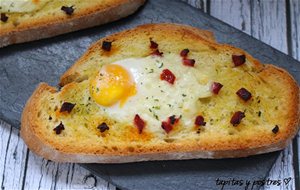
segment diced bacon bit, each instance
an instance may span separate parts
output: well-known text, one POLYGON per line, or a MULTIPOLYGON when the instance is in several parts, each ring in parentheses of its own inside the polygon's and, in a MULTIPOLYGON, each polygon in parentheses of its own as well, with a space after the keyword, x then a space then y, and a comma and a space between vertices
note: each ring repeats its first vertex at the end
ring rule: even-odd
POLYGON ((244 55, 232 55, 232 60, 235 66, 235 67, 243 65, 246 61, 246 56, 244 55))
POLYGON ((240 89, 239 89, 236 93, 239 97, 245 101, 249 101, 247 100, 251 99, 252 95, 247 89, 243 88, 242 88, 240 89))
POLYGON ((189 50, 190 49, 184 49, 180 52, 180 56, 184 58, 186 58, 188 56, 189 50))
POLYGON ((66 112, 70 113, 76 104, 73 104, 69 102, 64 102, 60 110, 60 112, 66 112))
POLYGON ((245 116, 244 112, 238 111, 236 112, 235 112, 230 121, 230 123, 234 126, 235 126, 239 125, 241 121, 245 116))
POLYGON ((150 38, 150 48, 154 50, 151 54, 151 55, 156 56, 162 57, 163 53, 164 52, 160 52, 158 48, 158 44, 155 42, 150 38))
POLYGON ((112 42, 107 41, 103 41, 102 45, 102 49, 105 51, 111 51, 112 43, 112 42))
POLYGON ((183 63, 184 65, 194 67, 195 63, 195 60, 193 59, 183 59, 183 63))
POLYGON ((189 59, 187 58, 189 51, 189 49, 184 49, 180 52, 180 56, 184 59, 182 59, 183 65, 190 66, 190 67, 194 67, 195 63, 195 60, 193 59, 189 59))
POLYGON ((68 15, 72 15, 74 11, 74 7, 73 9, 74 6, 69 6, 71 7, 66 6, 62 6, 61 9, 63 11, 68 15))
POLYGON ((174 125, 176 125, 179 121, 181 117, 181 116, 177 118, 175 117, 177 116, 173 115, 169 117, 167 121, 163 121, 161 125, 161 126, 166 132, 167 133, 168 133, 172 130, 174 125))
POLYGON ((8 17, 5 13, 1 13, 0 20, 3 22, 7 22, 8 18, 8 17))
POLYGON ((173 128, 173 124, 172 126, 169 122, 163 121, 161 127, 167 132, 165 133, 169 133, 173 128))
POLYGON ((163 53, 164 52, 161 52, 157 49, 151 53, 151 55, 158 56, 162 57, 163 53))
POLYGON ((272 130, 273 133, 276 134, 279 132, 279 127, 280 126, 276 125, 275 126, 272 130))
POLYGON ((205 126, 206 124, 205 120, 204 122, 204 117, 200 115, 198 115, 195 120, 195 125, 200 126, 205 126))
POLYGON ((53 129, 53 132, 54 130, 57 135, 61 133, 63 129, 64 130, 65 129, 63 124, 62 123, 61 121, 60 124, 53 129))
POLYGON ((221 89, 223 86, 222 84, 217 82, 213 82, 211 86, 211 90, 214 94, 218 94, 221 89))
POLYGON ((155 42, 151 40, 153 39, 150 39, 150 48, 153 49, 157 49, 158 48, 158 44, 155 42))
POLYGON ((102 133, 106 131, 107 130, 109 130, 109 126, 104 122, 102 123, 97 127, 100 131, 102 133))
POLYGON ((174 125, 178 123, 181 117, 181 116, 177 118, 175 117, 177 116, 173 115, 168 118, 168 122, 172 125, 174 125))
POLYGON ((146 124, 142 118, 137 114, 136 114, 134 118, 134 123, 137 128, 138 128, 139 134, 141 134, 143 130, 144 129, 146 124))
POLYGON ((164 80, 170 83, 170 84, 174 84, 176 78, 174 74, 168 69, 164 69, 161 74, 160 76, 161 80, 164 80))

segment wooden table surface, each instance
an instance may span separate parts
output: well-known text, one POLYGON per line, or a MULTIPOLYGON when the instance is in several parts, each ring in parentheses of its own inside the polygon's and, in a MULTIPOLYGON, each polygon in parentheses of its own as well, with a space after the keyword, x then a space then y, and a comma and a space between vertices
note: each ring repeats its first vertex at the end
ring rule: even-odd
MULTIPOLYGON (((182 0, 193 6, 229 24, 293 57, 300 61, 300 0, 182 0)), ((1 189, 101 189, 117 189, 104 180, 93 175, 87 170, 76 164, 60 164, 43 159, 30 152, 20 137, 18 130, 11 127, 10 125, 0 121, 0 132, 1 136, 0 143, 0 179, 1 189)), ((283 151, 270 172, 269 177, 271 179, 281 180, 291 177, 291 182, 286 186, 271 186, 265 185, 264 189, 268 190, 279 189, 293 190, 300 189, 299 169, 300 147, 300 138, 299 133, 293 142, 283 151)))

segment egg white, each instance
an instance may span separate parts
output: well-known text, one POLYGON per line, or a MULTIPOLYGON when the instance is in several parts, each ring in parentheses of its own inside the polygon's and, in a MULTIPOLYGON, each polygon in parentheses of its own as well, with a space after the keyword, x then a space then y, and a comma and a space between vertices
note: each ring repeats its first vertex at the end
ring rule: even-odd
POLYGON ((117 62, 112 63, 124 67, 131 75, 136 84, 137 92, 134 96, 130 97, 122 107, 120 107, 119 103, 109 107, 100 106, 109 116, 116 119, 121 122, 132 124, 135 114, 139 114, 147 123, 147 130, 154 132, 162 131, 161 122, 166 120, 169 116, 176 115, 177 117, 182 116, 181 123, 188 126, 192 126, 197 112, 196 106, 199 102, 199 98, 203 98, 211 96, 212 94, 210 90, 211 82, 205 74, 200 74, 196 68, 186 66, 182 64, 182 59, 179 55, 169 54, 162 57, 154 56, 150 56, 143 58, 131 58, 117 61, 117 62), (160 75, 164 69, 169 69, 176 77, 174 85, 172 85, 165 81, 160 79, 160 75))

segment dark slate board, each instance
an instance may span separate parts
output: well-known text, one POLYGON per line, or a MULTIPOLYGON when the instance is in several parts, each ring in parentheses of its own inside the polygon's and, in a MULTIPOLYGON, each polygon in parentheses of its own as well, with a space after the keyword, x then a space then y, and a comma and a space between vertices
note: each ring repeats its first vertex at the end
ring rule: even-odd
MULTIPOLYGON (((63 35, 57 37, 19 45, 14 45, 0 49, 0 118, 18 128, 20 127, 20 116, 25 103, 39 82, 46 82, 52 85, 57 86, 60 75, 66 71, 86 50, 90 44, 103 37, 116 32, 131 28, 140 24, 166 22, 179 23, 191 25, 199 28, 211 30, 215 33, 217 42, 231 44, 246 50, 264 63, 272 63, 286 69, 300 82, 300 63, 288 56, 226 24, 213 18, 206 14, 177 0, 170 1, 166 0, 149 0, 147 4, 137 13, 125 19, 110 24, 63 35)), ((163 161, 123 164, 90 164, 82 165, 97 175, 106 179, 117 186, 123 189, 141 189, 145 190, 160 189, 221 189, 222 187, 216 185, 216 179, 219 178, 225 180, 243 180, 243 186, 238 186, 226 185, 224 189, 240 189, 245 186, 246 179, 252 181, 264 178, 278 156, 279 152, 238 159, 206 160, 202 159, 182 161, 163 161)), ((254 185, 253 190, 259 187, 254 185)))

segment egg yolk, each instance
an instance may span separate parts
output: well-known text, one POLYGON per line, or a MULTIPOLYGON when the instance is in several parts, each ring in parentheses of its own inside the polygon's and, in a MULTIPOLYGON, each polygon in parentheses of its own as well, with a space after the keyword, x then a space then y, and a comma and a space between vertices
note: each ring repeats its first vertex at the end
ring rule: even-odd
POLYGON ((103 66, 99 74, 95 78, 91 80, 90 89, 90 93, 92 97, 99 105, 106 106, 111 106, 120 101, 120 107, 124 104, 129 97, 135 95, 136 91, 135 82, 133 81, 131 76, 126 69, 119 65, 113 64, 110 64, 103 66))

